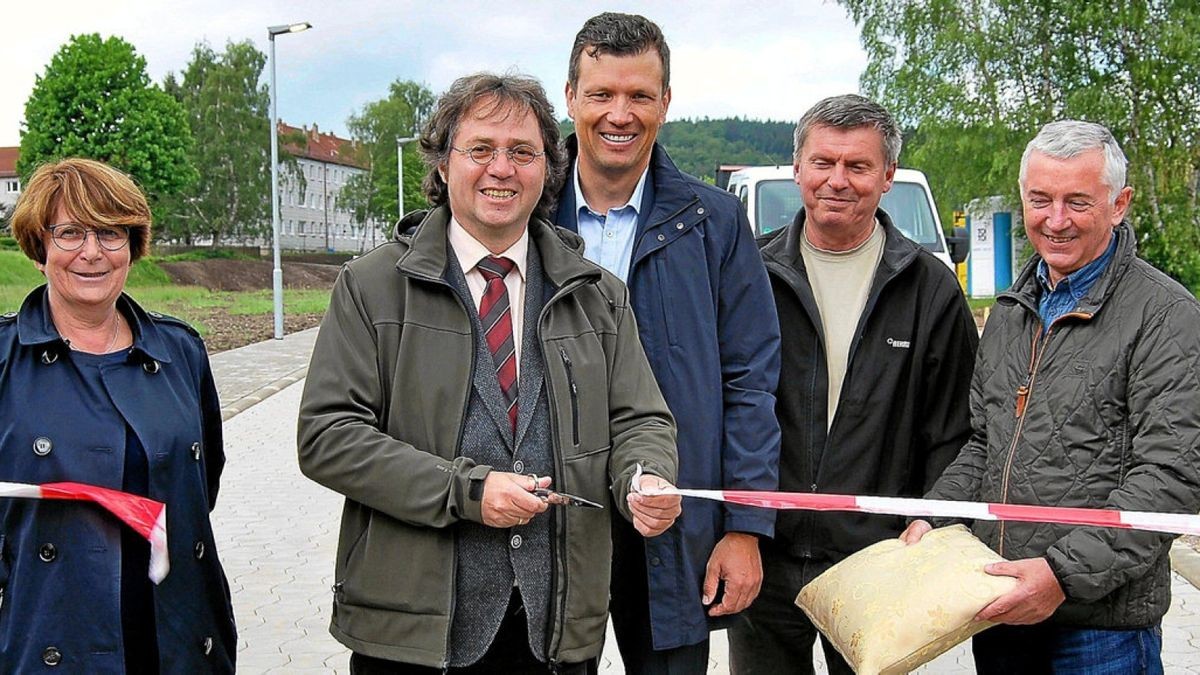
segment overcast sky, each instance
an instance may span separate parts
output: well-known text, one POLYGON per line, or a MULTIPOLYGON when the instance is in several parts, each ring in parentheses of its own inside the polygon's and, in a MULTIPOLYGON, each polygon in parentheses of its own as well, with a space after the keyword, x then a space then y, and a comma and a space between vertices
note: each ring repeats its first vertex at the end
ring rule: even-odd
POLYGON ((277 38, 280 117, 294 125, 317 125, 344 136, 346 118, 364 104, 385 96, 388 84, 398 78, 419 81, 440 93, 457 77, 474 71, 516 69, 541 79, 559 116, 565 116, 563 90, 571 41, 585 19, 604 10, 642 13, 662 26, 672 53, 672 102, 668 119, 729 116, 794 121, 807 107, 825 96, 858 90, 858 78, 867 62, 854 25, 840 6, 823 0, 626 2, 507 0, 387 0, 255 2, 224 0, 149 1, 131 0, 22 0, 5 8, 5 36, 0 42, 0 146, 17 145, 25 101, 54 53, 74 34, 94 32, 124 37, 147 59, 150 77, 160 84, 166 73, 182 71, 196 42, 206 40, 219 51, 228 40, 250 39, 266 53, 266 26, 309 20, 313 30, 277 38))

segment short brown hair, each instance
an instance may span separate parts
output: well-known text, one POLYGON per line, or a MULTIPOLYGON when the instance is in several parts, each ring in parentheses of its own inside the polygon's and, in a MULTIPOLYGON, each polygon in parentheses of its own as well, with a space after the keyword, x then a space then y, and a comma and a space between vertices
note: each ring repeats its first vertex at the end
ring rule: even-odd
POLYGON ((533 215, 549 220, 551 205, 556 201, 567 167, 566 155, 560 144, 560 134, 554 111, 537 79, 513 74, 500 75, 483 72, 459 78, 439 100, 420 137, 420 151, 429 169, 422 186, 432 206, 440 206, 449 202, 448 187, 437 168, 448 160, 453 139, 464 116, 479 102, 488 103, 487 113, 500 112, 519 115, 528 112, 532 113, 539 126, 544 147, 546 167, 543 191, 533 215))
POLYGON ((666 93, 670 83, 670 50, 658 25, 641 15, 610 12, 605 12, 587 20, 575 37, 568 67, 568 82, 573 90, 577 88, 580 63, 583 55, 596 59, 607 54, 620 57, 637 56, 651 50, 657 51, 662 69, 662 91, 666 93))
POLYGON ((131 263, 148 254, 152 219, 150 209, 144 193, 129 176, 102 162, 80 158, 69 158, 38 167, 26 185, 16 205, 11 221, 12 232, 26 256, 39 263, 46 263, 46 254, 43 236, 60 206, 83 224, 93 226, 120 226, 128 229, 131 263))

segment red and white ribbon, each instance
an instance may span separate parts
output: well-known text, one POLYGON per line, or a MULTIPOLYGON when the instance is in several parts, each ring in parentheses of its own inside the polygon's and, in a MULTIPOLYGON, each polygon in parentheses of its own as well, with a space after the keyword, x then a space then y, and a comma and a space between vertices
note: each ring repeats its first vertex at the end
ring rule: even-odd
POLYGON ((149 578, 156 584, 161 582, 169 572, 166 524, 166 505, 151 499, 111 489, 74 482, 60 482, 38 485, 7 482, 0 482, 0 497, 89 501, 99 504, 150 542, 149 578))
MULTIPOLYGON (((707 490, 670 488, 661 490, 641 489, 642 494, 670 494, 766 508, 789 510, 835 511, 919 517, 957 518, 978 520, 1035 522, 1142 530, 1178 534, 1200 535, 1200 515, 1187 514, 1011 504, 894 497, 881 497, 809 493, 732 490, 707 490)), ((633 484, 638 487, 641 469, 639 465, 633 484)))

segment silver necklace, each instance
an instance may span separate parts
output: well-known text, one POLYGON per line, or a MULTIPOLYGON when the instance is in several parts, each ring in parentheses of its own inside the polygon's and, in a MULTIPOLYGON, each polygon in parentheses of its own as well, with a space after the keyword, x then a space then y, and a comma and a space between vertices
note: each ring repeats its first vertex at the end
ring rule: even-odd
MULTIPOLYGON (((121 321, 121 316, 119 310, 114 310, 114 316, 112 334, 108 344, 100 354, 107 354, 111 352, 116 343, 119 333, 119 329, 121 321)), ((69 349, 76 351, 85 351, 72 344, 71 340, 64 338, 64 341, 67 345, 69 349)))

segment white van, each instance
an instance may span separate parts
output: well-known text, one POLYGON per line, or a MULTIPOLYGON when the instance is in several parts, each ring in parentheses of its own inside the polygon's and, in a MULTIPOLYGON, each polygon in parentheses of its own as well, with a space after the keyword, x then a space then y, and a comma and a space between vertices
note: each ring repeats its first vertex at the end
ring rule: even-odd
MULTIPOLYGON (((951 242, 956 250, 953 256, 945 238, 926 177, 920 170, 897 168, 891 190, 883 195, 880 207, 888 213, 899 230, 911 239, 932 252, 951 269, 966 256, 966 239, 964 235, 962 246, 957 245, 957 238, 951 242)), ((800 190, 794 181, 792 165, 746 167, 731 174, 727 189, 741 201, 756 236, 765 234, 790 224, 803 205, 800 190)))

